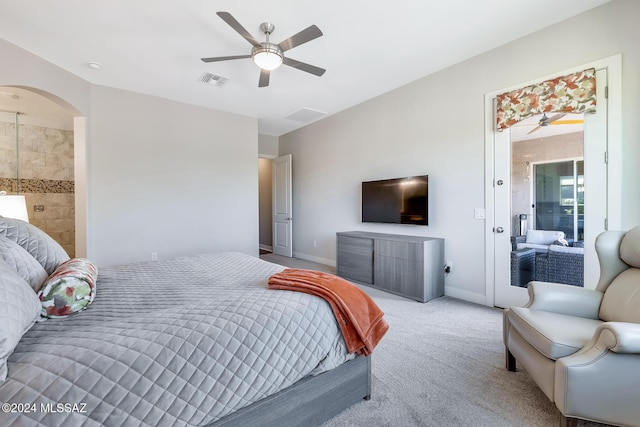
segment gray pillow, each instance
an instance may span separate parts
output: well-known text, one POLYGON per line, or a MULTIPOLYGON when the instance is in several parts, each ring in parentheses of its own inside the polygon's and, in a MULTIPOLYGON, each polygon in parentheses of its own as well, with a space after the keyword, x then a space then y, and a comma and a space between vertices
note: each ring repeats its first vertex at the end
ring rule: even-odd
POLYGON ((20 245, 38 261, 49 275, 53 273, 58 266, 70 258, 64 249, 52 238, 43 231, 31 224, 21 220, 3 217, 0 217, 0 235, 4 236, 20 245))
POLYGON ((0 261, 0 312, 0 384, 7 378, 7 369, 6 362, 9 357, 22 337, 32 326, 40 316, 41 304, 36 294, 25 280, 14 270, 3 261, 0 261))
POLYGON ((5 261, 7 265, 13 268, 33 289, 37 293, 48 276, 41 264, 23 248, 13 241, 8 239, 4 236, 0 236, 0 259, 5 261))

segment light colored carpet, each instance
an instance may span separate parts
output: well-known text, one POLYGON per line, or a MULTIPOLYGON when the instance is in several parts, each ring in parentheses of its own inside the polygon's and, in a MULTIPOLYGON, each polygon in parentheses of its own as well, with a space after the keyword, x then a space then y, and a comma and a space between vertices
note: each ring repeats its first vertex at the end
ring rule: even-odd
MULTIPOLYGON (((508 372, 504 365, 504 347, 502 341, 502 310, 479 305, 448 297, 439 298, 424 304, 364 286, 360 286, 377 302, 391 327, 372 355, 372 399, 355 405, 324 424, 323 427, 366 426, 370 427, 385 426, 475 426, 536 427, 559 426, 560 416, 557 409, 538 388, 528 374, 519 367, 517 372, 508 372)), ((331 272, 336 271, 332 267, 269 254, 260 258, 290 267, 315 269, 331 272)), ((580 422, 580 426, 597 427, 603 424, 580 422)))

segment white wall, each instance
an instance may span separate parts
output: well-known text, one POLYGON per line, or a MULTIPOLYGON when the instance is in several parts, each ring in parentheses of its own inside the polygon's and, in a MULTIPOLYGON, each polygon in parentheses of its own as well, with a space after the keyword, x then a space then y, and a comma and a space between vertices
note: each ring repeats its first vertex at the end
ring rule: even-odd
POLYGON ((179 255, 218 250, 231 250, 258 255, 258 181, 256 160, 258 156, 257 120, 249 118, 130 92, 93 85, 5 41, 0 39, 0 86, 21 86, 55 98, 73 112, 86 135, 86 152, 82 149, 79 154, 87 157, 87 163, 78 160, 75 166, 86 167, 86 183, 78 183, 75 189, 89 196, 77 198, 76 216, 83 220, 79 226, 88 229, 87 256, 102 265, 151 259, 151 252, 157 252, 160 259, 179 255))
POLYGON ((485 301, 484 222, 473 218, 474 208, 484 207, 484 94, 505 88, 619 53, 623 56, 623 193, 623 227, 628 228, 639 223, 640 201, 636 195, 640 177, 640 128, 637 124, 640 108, 639 88, 640 54, 636 41, 640 39, 640 27, 636 22, 640 12, 640 3, 632 0, 616 0, 603 6, 429 76, 372 100, 280 137, 280 154, 292 154, 294 191, 294 254, 305 258, 335 263, 335 232, 353 229, 441 237, 445 239, 445 259, 453 261, 454 266, 446 281, 446 293, 474 301, 485 301), (365 224, 360 223, 360 181, 428 173, 430 180, 430 225, 426 227, 365 224))
POLYGON ((278 137, 264 134, 258 134, 258 148, 260 156, 266 158, 274 158, 278 156, 278 152, 279 148, 278 143, 278 137))
POLYGON ((92 93, 91 147, 89 172, 90 192, 90 225, 89 254, 103 264, 151 259, 152 252, 157 252, 160 259, 195 253, 230 250, 258 255, 258 182, 257 159, 258 147, 257 120, 246 117, 111 88, 94 85, 92 93))

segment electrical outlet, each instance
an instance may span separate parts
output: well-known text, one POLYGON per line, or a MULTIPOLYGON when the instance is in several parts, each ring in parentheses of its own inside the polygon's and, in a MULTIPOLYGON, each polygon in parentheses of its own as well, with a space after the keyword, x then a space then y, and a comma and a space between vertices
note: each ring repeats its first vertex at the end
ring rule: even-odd
POLYGON ((152 252, 151 255, 151 261, 158 261, 158 253, 156 252, 152 252))

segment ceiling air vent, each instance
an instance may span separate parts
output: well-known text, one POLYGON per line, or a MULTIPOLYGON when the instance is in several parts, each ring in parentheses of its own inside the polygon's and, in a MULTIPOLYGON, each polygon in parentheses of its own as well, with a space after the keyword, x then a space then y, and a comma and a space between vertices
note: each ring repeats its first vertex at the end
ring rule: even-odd
POLYGON ((328 115, 328 113, 308 108, 302 108, 298 110, 285 117, 286 119, 293 120, 301 122, 309 122, 323 117, 328 115))
POLYGON ((206 83, 215 86, 223 86, 228 80, 228 79, 221 76, 206 72, 199 78, 200 83, 201 82, 206 83))

